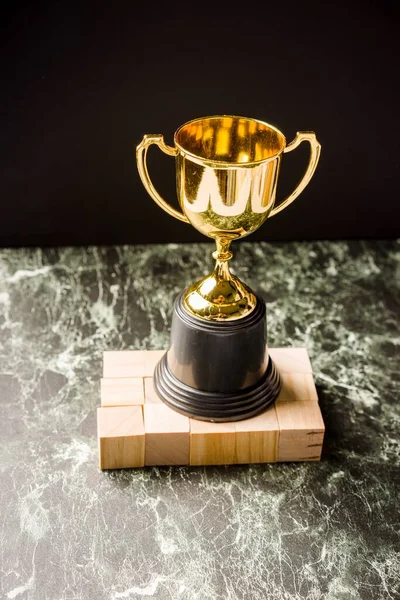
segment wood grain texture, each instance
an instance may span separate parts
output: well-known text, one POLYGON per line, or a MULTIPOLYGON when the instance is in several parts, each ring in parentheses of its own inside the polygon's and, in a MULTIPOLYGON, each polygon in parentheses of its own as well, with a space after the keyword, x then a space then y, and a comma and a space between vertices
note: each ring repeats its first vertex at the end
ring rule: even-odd
POLYGON ((268 351, 277 368, 280 373, 312 373, 312 368, 308 353, 306 348, 269 348, 268 351))
POLYGON ((164 404, 149 404, 144 405, 145 447, 145 465, 189 465, 189 418, 177 413, 164 404))
POLYGON ((108 469, 137 467, 144 466, 144 454, 145 444, 143 415, 142 406, 122 406, 118 407, 99 407, 97 410, 97 420, 99 455, 99 468, 103 470, 108 469))
POLYGON ((234 464, 237 462, 236 457, 236 433, 234 423, 214 423, 197 420, 190 418, 190 465, 205 465, 234 464))
POLYGON ((281 377, 282 385, 280 393, 275 403, 278 403, 284 401, 293 401, 297 400, 304 401, 309 401, 318 403, 318 396, 312 373, 292 373, 282 372, 281 377))
POLYGON ((144 377, 153 377, 155 367, 165 353, 165 350, 153 350, 151 351, 146 351, 145 356, 145 362, 144 377))
POLYGON ((276 403, 275 407, 280 430, 277 461, 301 461, 320 460, 325 428, 319 406, 316 402, 296 400, 276 403))
POLYGON ((101 405, 106 407, 119 406, 142 405, 144 404, 144 382, 142 377, 122 377, 118 378, 101 378, 101 405))
POLYGON ((101 407, 98 414, 100 468, 121 468, 148 465, 205 465, 257 463, 281 461, 320 461, 324 432, 324 425, 320 409, 310 361, 306 348, 271 348, 269 352, 281 374, 282 388, 276 403, 260 416, 233 423, 213 423, 191 419, 177 413, 164 404, 155 391, 152 374, 164 351, 113 351, 104 353, 104 377, 101 383, 101 407), (135 412, 135 404, 139 405, 144 412, 135 412))
POLYGON ((103 378, 109 378, 134 377, 144 377, 145 375, 146 351, 105 351, 103 357, 103 378))
POLYGON ((239 464, 254 463, 275 462, 277 457, 279 434, 279 426, 274 405, 263 413, 255 417, 240 421, 234 423, 236 435, 236 462, 239 464))
POLYGON ((145 403, 148 404, 163 404, 163 402, 156 392, 154 386, 152 377, 146 377, 144 380, 144 385, 145 403))

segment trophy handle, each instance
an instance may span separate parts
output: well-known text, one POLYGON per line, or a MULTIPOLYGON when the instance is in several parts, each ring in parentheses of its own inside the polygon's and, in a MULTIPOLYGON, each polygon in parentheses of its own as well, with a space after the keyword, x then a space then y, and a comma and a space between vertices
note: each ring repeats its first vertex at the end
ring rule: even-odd
POLYGON ((189 223, 188 218, 182 213, 178 211, 168 204, 160 195, 155 188, 148 173, 147 164, 147 151, 150 145, 155 144, 165 153, 171 156, 177 156, 178 150, 174 147, 168 146, 164 141, 163 134, 145 134, 142 141, 136 148, 137 165, 140 177, 145 188, 154 201, 166 212, 170 215, 184 222, 189 223))
POLYGON ((317 140, 314 132, 297 132, 296 136, 292 142, 284 149, 284 152, 291 152, 304 141, 308 141, 310 144, 310 156, 308 165, 304 175, 293 192, 284 200, 278 206, 273 209, 269 215, 270 217, 275 215, 284 209, 296 199, 308 184, 314 173, 319 160, 321 150, 321 146, 317 140))

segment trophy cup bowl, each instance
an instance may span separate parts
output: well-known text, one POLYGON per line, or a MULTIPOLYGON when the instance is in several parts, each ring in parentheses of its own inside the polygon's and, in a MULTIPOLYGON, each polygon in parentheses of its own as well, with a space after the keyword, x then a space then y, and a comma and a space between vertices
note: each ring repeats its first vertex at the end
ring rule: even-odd
POLYGON ((251 417, 261 412, 276 399, 280 389, 280 377, 268 354, 266 341, 266 311, 264 301, 229 270, 228 261, 232 258, 231 241, 247 236, 260 227, 268 217, 275 215, 295 200, 311 179, 318 162, 321 148, 313 132, 299 132, 288 146, 284 135, 276 128, 259 120, 236 116, 217 115, 195 119, 181 126, 174 134, 174 146, 167 146, 161 134, 145 135, 137 148, 137 166, 143 184, 154 201, 170 215, 193 226, 216 242, 216 250, 213 254, 216 262, 213 272, 195 282, 180 294, 174 304, 170 347, 155 369, 154 386, 162 400, 177 411, 195 418, 212 421, 232 421, 251 417), (173 208, 159 195, 150 178, 146 162, 148 147, 157 144, 161 150, 176 159, 177 194, 182 213, 173 208), (296 188, 284 201, 275 207, 277 183, 283 154, 292 151, 303 141, 309 142, 311 151, 307 168, 296 188))

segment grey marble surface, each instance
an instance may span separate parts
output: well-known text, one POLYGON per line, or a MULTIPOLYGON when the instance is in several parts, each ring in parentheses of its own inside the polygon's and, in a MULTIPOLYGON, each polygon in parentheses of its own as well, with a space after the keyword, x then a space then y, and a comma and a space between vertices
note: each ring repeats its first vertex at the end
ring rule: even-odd
POLYGON ((152 468, 101 473, 97 467, 96 418, 103 351, 107 349, 157 349, 167 347, 172 300, 183 287, 211 268, 211 244, 0 251, 0 507, 0 597, 9 600, 195 599, 347 600, 400 598, 399 484, 400 480, 399 329, 400 245, 396 242, 338 242, 270 244, 249 242, 235 245, 234 271, 263 296, 267 303, 270 346, 307 346, 312 360, 327 430, 322 463, 190 468, 152 468))

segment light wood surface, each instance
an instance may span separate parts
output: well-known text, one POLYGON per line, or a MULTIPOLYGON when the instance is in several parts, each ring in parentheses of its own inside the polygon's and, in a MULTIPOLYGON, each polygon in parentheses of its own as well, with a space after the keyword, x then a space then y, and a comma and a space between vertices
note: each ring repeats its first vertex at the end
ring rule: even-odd
POLYGON ((306 348, 269 348, 268 351, 277 368, 280 373, 312 373, 312 368, 308 353, 306 348))
POLYGON ((306 348, 271 348, 269 352, 281 375, 282 389, 274 405, 258 416, 233 423, 212 423, 189 418, 177 413, 164 404, 155 392, 152 375, 155 367, 165 351, 110 351, 104 353, 104 377, 101 383, 101 397, 102 407, 98 409, 98 424, 100 469, 121 468, 157 465, 205 465, 257 463, 281 461, 320 461, 324 432, 324 425, 320 409, 309 357, 306 348))
POLYGON ((142 405, 144 404, 144 382, 142 377, 121 377, 117 378, 101 378, 101 405, 106 407, 119 406, 142 405))
POLYGON ((166 351, 154 350, 150 351, 142 350, 126 350, 122 351, 108 351, 104 352, 103 367, 103 378, 144 377, 152 377, 156 365, 166 351))
POLYGON ((97 418, 99 453, 99 465, 100 469, 111 469, 118 468, 139 467, 144 466, 144 443, 145 437, 142 406, 122 406, 120 407, 99 407, 97 410, 97 418))
POLYGON ((303 401, 309 401, 318 403, 318 396, 312 373, 292 373, 282 372, 281 377, 282 385, 281 390, 276 402, 289 401, 294 401, 298 400, 303 401))
POLYGON ((165 353, 165 350, 154 350, 152 351, 146 351, 145 362, 145 370, 144 377, 153 377, 155 367, 165 353))
POLYGON ((103 366, 103 378, 136 377, 145 377, 145 371, 146 351, 104 351, 103 366))
POLYGON ((145 399, 145 403, 148 404, 163 404, 162 400, 161 399, 156 392, 153 383, 153 378, 151 377, 146 377, 144 380, 145 399))
POLYGON ((235 422, 236 442, 236 456, 238 464, 254 463, 275 462, 277 458, 279 431, 279 426, 274 405, 263 413, 253 418, 235 422))
POLYGON ((205 465, 236 464, 236 444, 235 427, 234 423, 214 423, 197 420, 190 418, 190 465, 205 465))
POLYGON ((320 460, 325 429, 320 409, 317 403, 313 402, 296 400, 296 401, 279 402, 275 406, 280 430, 277 461, 301 461, 320 460))
POLYGON ((144 405, 145 445, 145 464, 149 466, 154 465, 189 465, 189 418, 179 414, 163 404, 150 404, 144 405))

